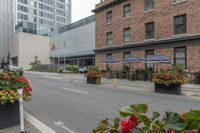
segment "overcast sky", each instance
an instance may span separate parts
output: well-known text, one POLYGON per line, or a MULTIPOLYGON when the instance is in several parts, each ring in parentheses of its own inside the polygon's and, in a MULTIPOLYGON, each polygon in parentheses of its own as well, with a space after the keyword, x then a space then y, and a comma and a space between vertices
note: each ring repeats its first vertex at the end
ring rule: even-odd
POLYGON ((95 8, 95 4, 99 3, 101 1, 99 0, 71 0, 72 2, 72 22, 74 22, 81 19, 91 15, 94 14, 90 11, 95 8))

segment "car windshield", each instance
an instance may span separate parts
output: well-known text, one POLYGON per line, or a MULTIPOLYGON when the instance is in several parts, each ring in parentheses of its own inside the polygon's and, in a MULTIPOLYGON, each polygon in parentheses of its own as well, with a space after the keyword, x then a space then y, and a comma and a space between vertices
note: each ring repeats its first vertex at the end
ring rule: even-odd
POLYGON ((19 69, 19 67, 15 66, 9 66, 10 69, 19 69))

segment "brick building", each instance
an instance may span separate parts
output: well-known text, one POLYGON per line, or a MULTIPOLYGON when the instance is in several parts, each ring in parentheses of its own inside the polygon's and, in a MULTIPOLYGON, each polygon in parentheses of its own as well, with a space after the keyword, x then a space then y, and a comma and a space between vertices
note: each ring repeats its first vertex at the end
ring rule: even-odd
MULTIPOLYGON (((106 69, 106 65, 97 64, 99 61, 105 59, 106 57, 110 58, 111 57, 117 60, 122 60, 130 56, 134 56, 144 58, 150 55, 163 55, 171 59, 174 64, 179 64, 189 71, 200 71, 200 0, 101 0, 101 2, 95 6, 97 7, 93 11, 96 15, 96 47, 95 51, 96 55, 96 65, 103 69, 106 69)), ((146 65, 142 63, 137 63, 139 64, 134 65, 135 69, 140 68, 144 68, 151 64, 146 65)), ((159 69, 167 69, 172 66, 168 64, 159 64, 159 69)), ((114 70, 119 70, 122 68, 122 64, 117 64, 112 66, 114 70)))

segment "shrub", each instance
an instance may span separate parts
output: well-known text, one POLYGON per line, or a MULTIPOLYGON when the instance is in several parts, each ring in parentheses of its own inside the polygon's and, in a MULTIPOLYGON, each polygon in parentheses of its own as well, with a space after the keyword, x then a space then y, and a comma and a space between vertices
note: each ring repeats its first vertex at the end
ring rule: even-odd
POLYGON ((8 103, 12 103, 12 104, 18 100, 18 94, 17 90, 19 89, 23 89, 23 96, 24 100, 28 100, 31 95, 32 88, 31 88, 28 80, 24 77, 13 72, 3 72, 5 73, 0 73, 0 104, 3 105, 8 103))
POLYGON ((37 55, 36 57, 35 55, 34 60, 31 64, 30 62, 31 68, 31 70, 35 71, 38 70, 39 66, 41 65, 41 61, 39 59, 37 55))
POLYGON ((73 73, 77 73, 79 70, 77 65, 68 65, 66 68, 66 70, 73 73))
POLYGON ((91 78, 95 77, 100 78, 101 78, 102 74, 102 71, 97 68, 98 67, 92 66, 88 66, 87 71, 85 75, 86 77, 91 78))
POLYGON ((138 105, 133 105, 127 106, 121 109, 120 108, 119 114, 120 112, 120 117, 115 118, 113 124, 110 124, 108 119, 101 121, 97 129, 93 130, 93 133, 199 133, 200 131, 200 110, 192 110, 188 112, 184 113, 180 113, 180 114, 172 112, 166 112, 164 117, 160 119, 160 114, 157 112, 153 112, 153 113, 152 117, 148 117, 147 113, 148 111, 148 106, 144 104, 136 104, 138 105))
POLYGON ((188 82, 188 79, 183 76, 182 74, 174 72, 164 72, 160 73, 156 75, 154 75, 153 80, 154 83, 158 84, 162 84, 166 86, 173 85, 180 85, 188 82))
POLYGON ((181 65, 177 65, 174 67, 174 71, 178 73, 183 74, 184 70, 183 66, 181 65))

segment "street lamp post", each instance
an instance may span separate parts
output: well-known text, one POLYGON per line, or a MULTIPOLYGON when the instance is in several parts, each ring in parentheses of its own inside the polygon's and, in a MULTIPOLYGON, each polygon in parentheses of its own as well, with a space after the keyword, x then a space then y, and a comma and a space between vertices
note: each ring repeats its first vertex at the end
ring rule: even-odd
POLYGON ((25 133, 24 124, 24 118, 23 105, 23 89, 18 89, 19 98, 19 102, 20 116, 20 133, 25 133))

